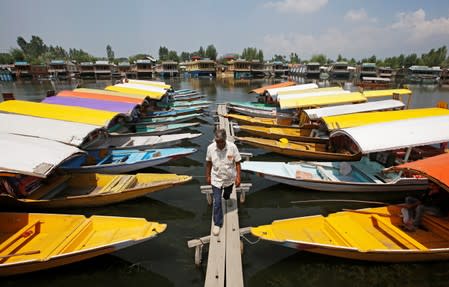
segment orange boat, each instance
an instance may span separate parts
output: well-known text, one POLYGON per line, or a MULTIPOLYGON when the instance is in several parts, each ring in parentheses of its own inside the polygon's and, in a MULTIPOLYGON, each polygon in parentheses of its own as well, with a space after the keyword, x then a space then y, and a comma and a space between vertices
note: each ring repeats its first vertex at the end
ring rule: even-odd
POLYGON ((265 86, 262 87, 257 89, 252 90, 248 93, 255 93, 261 95, 268 89, 278 88, 291 86, 296 85, 297 85, 297 83, 292 81, 287 81, 289 82, 284 82, 276 84, 265 86))
POLYGON ((67 90, 63 90, 57 94, 57 96, 68 97, 84 98, 102 100, 106 101, 121 102, 127 103, 142 104, 144 100, 145 99, 132 98, 121 96, 110 95, 102 94, 91 93, 72 91, 67 90))

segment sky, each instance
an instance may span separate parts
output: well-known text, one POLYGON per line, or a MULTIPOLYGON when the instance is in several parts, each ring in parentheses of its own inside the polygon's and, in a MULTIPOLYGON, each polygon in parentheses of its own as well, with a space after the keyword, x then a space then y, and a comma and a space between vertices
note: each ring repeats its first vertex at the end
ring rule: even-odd
POLYGON ((271 58, 274 54, 289 55, 296 52, 301 59, 309 59, 312 55, 322 53, 334 59, 340 54, 345 57, 359 59, 373 55, 382 58, 413 53, 421 54, 444 45, 449 46, 449 0, 378 0, 374 1, 356 0, 149 0, 78 0, 74 1, 58 0, 0 0, 0 52, 8 52, 11 48, 18 47, 16 42, 18 35, 29 41, 32 35, 38 35, 48 45, 59 45, 66 49, 73 48, 82 49, 97 57, 106 57, 106 45, 111 45, 116 57, 126 57, 140 53, 146 53, 157 57, 159 46, 165 46, 170 50, 192 52, 212 44, 216 47, 218 54, 241 53, 246 46, 262 49, 266 58, 271 58))

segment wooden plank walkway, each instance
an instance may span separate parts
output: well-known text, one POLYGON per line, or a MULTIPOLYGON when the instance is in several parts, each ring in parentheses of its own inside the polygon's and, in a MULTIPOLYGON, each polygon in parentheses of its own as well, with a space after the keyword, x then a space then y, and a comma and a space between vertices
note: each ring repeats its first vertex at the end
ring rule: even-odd
MULTIPOLYGON (((230 202, 222 201, 222 205, 224 216, 224 221, 219 236, 212 236, 213 218, 211 222, 211 235, 203 238, 191 240, 187 243, 189 247, 195 247, 209 242, 209 250, 206 275, 204 286, 208 287, 215 286, 220 287, 225 286, 240 287, 244 287, 241 254, 240 235, 249 232, 249 228, 240 230, 239 225, 238 213, 237 192, 234 185, 230 198, 230 202)), ((217 109, 217 113, 219 117, 219 122, 218 127, 226 130, 227 140, 234 142, 234 133, 227 118, 223 116, 227 113, 226 104, 220 104, 217 109)), ((210 196, 211 186, 201 186, 202 192, 206 193, 210 196)), ((247 184, 238 189, 243 193, 247 191, 251 185, 247 184)))

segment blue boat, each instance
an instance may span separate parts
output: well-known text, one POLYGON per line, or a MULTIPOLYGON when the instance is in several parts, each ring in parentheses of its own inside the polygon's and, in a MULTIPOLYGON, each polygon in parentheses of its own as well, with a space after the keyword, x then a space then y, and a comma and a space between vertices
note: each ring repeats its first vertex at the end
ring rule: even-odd
POLYGON ((148 118, 140 119, 138 122, 134 123, 130 123, 130 125, 150 125, 165 124, 169 124, 185 122, 199 117, 203 114, 201 113, 194 113, 196 114, 191 114, 176 116, 168 117, 148 118))
POLYGON ((149 125, 136 125, 134 131, 130 132, 128 128, 126 128, 127 131, 110 132, 111 135, 116 136, 120 135, 121 136, 127 135, 129 136, 152 135, 161 135, 166 134, 173 133, 183 130, 181 129, 189 128, 200 124, 196 122, 197 123, 186 123, 168 124, 164 124, 148 126, 149 125))
POLYGON ((60 166, 60 169, 69 172, 80 172, 85 173, 89 172, 113 174, 120 173, 126 173, 162 164, 175 159, 187 156, 197 151, 195 148, 166 148, 164 149, 153 149, 141 151, 139 150, 113 150, 104 155, 103 156, 101 151, 89 151, 87 155, 83 154, 75 157, 67 161, 60 166))
POLYGON ((172 109, 164 111, 153 111, 147 112, 147 115, 141 118, 150 118, 165 117, 176 116, 193 113, 201 112, 203 108, 199 107, 190 107, 192 108, 176 109, 172 109))

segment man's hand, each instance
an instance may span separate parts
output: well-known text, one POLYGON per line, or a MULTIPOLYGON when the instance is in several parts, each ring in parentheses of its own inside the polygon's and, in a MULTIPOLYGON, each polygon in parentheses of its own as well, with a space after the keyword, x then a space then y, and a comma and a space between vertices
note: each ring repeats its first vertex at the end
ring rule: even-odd
POLYGON ((239 187, 241 183, 241 179, 239 175, 238 175, 235 180, 235 186, 238 187, 239 187))

